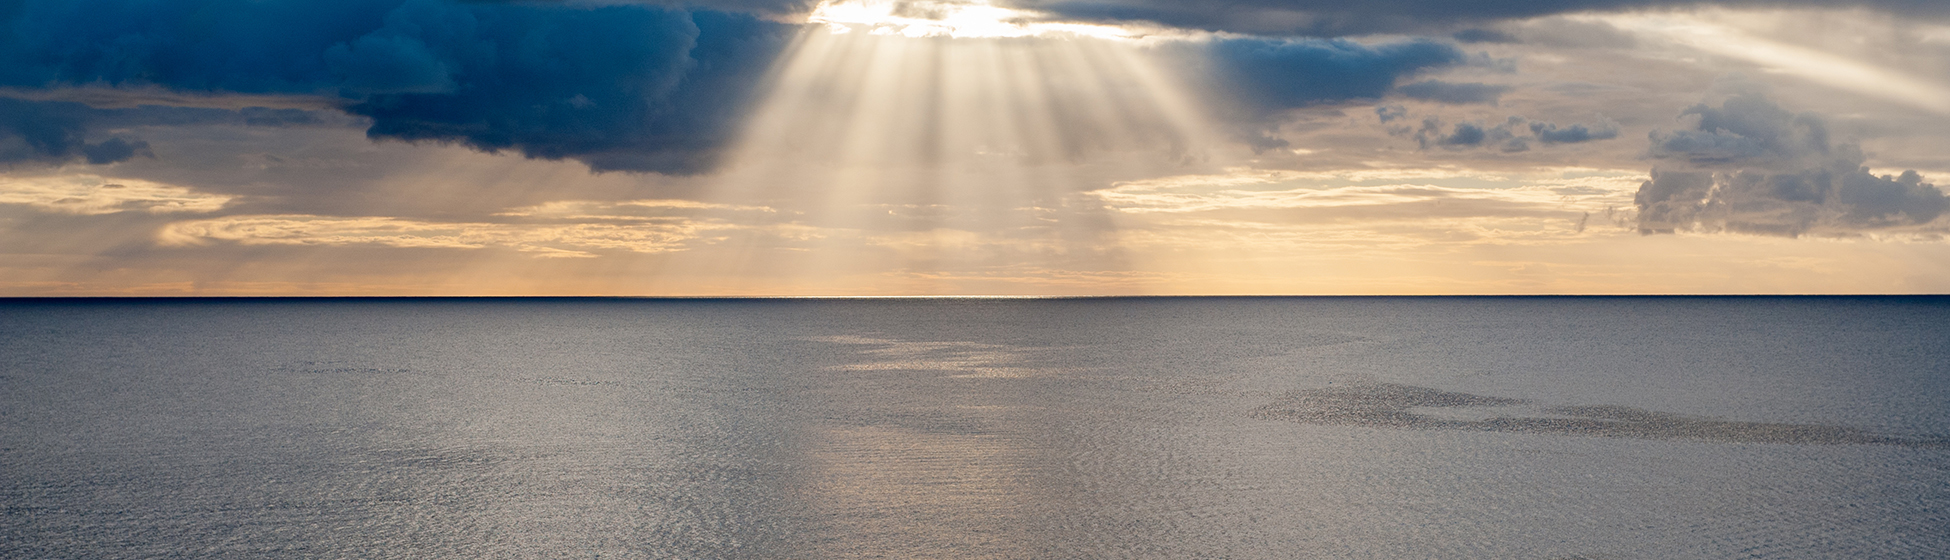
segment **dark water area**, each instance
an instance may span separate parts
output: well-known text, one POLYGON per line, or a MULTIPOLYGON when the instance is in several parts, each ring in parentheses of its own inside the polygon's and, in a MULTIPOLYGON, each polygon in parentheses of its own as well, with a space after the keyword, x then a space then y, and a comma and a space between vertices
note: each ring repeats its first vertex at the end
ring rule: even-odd
POLYGON ((0 300, 0 558, 266 557, 496 558, 1950 558, 1950 297, 1195 298, 742 300, 572 299, 0 300))

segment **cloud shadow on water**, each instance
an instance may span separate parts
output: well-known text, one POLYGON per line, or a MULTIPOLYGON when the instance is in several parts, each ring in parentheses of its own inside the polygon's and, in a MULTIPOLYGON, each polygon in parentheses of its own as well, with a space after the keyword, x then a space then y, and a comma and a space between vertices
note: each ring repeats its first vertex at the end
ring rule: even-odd
POLYGON ((1253 416, 1309 424, 1435 430, 1468 430, 1493 432, 1670 440, 1681 439, 1734 443, 1890 445, 1915 448, 1950 448, 1950 440, 1935 438, 1913 438, 1884 435, 1849 427, 1821 425, 1730 421, 1692 417, 1615 405, 1556 406, 1543 408, 1541 416, 1469 418, 1429 409, 1450 409, 1465 413, 1468 408, 1507 407, 1528 404, 1526 400, 1450 392, 1421 387, 1386 383, 1318 388, 1290 392, 1278 400, 1253 410, 1253 416))

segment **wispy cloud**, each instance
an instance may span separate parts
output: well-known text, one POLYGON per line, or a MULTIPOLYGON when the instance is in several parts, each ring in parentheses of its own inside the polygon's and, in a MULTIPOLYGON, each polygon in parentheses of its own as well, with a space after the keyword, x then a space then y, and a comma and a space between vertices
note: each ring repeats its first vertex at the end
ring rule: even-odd
MULTIPOLYGON (((1540 179, 1517 182, 1498 176, 1478 177, 1514 183, 1506 188, 1463 188, 1421 184, 1393 184, 1331 187, 1318 185, 1329 180, 1366 181, 1419 177, 1428 178, 1427 170, 1373 171, 1366 170, 1337 173, 1297 173, 1237 168, 1228 174, 1167 177, 1159 179, 1118 183, 1111 188, 1089 192, 1112 208, 1123 213, 1183 213, 1235 209, 1281 209, 1395 205, 1439 201, 1486 201, 1545 208, 1629 202, 1625 195, 1633 190, 1639 177, 1614 175, 1540 179), (1316 183, 1305 186, 1282 188, 1296 183, 1316 183)), ((1456 178, 1452 171, 1445 177, 1456 178)))
POLYGON ((95 215, 127 212, 170 213, 207 212, 221 209, 235 197, 197 192, 186 187, 132 179, 111 179, 93 175, 66 175, 35 177, 0 177, 0 204, 24 205, 45 211, 68 214, 95 215))
POLYGON ((547 258, 596 256, 591 250, 611 250, 644 253, 657 253, 684 250, 687 244, 716 231, 737 228, 731 224, 688 221, 623 225, 603 223, 547 224, 449 223, 410 220, 386 217, 338 217, 303 215, 256 215, 173 222, 164 227, 156 236, 161 244, 173 246, 199 245, 214 242, 231 242, 249 245, 298 245, 321 246, 370 245, 404 248, 480 249, 492 247, 512 249, 547 258))
POLYGON ((774 214, 777 210, 769 207, 715 203, 677 199, 641 199, 612 202, 579 200, 555 201, 495 213, 494 216, 569 219, 573 220, 592 219, 615 220, 650 220, 666 218, 674 212, 703 211, 717 211, 774 214))

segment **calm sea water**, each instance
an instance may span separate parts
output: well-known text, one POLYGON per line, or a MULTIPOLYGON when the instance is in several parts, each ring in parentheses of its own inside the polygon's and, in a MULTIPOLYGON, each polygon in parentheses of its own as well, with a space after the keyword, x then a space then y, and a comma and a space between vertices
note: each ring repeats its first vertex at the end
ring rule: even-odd
POLYGON ((0 557, 810 558, 1929 558, 1950 556, 1950 298, 1161 298, 1154 299, 685 300, 152 300, 0 302, 0 557))

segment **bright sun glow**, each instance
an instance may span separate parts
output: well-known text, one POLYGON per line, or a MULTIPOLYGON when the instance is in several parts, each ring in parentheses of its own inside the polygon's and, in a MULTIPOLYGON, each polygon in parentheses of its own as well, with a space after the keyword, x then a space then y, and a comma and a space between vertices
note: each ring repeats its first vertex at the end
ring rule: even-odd
POLYGON ((1071 35, 1110 39, 1131 37, 1131 32, 1119 27, 1040 21, 1037 13, 995 6, 984 0, 932 0, 910 1, 888 0, 827 0, 814 10, 808 21, 825 24, 835 33, 863 32, 876 35, 898 35, 912 37, 996 38, 1055 35, 1071 35))

